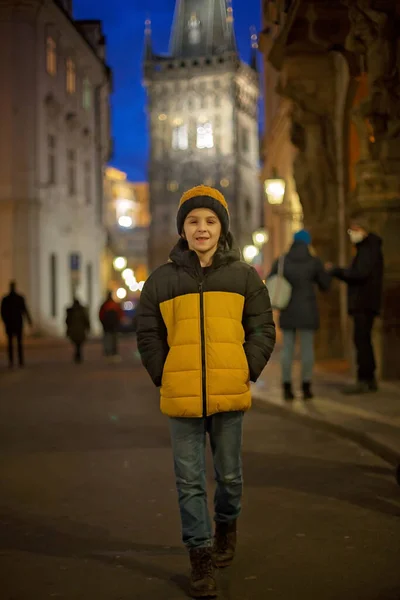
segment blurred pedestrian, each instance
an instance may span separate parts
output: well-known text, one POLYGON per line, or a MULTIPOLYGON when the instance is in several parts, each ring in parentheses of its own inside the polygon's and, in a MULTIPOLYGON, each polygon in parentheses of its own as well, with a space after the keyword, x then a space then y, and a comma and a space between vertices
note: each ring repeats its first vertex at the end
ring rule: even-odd
POLYGON ((274 262, 268 278, 278 273, 279 261, 283 261, 283 275, 292 287, 290 300, 286 308, 280 311, 280 326, 283 332, 283 345, 281 357, 283 391, 284 399, 288 401, 295 399, 292 384, 292 367, 294 356, 296 337, 300 338, 302 388, 303 400, 313 399, 312 384, 312 379, 314 363, 314 336, 319 327, 319 313, 316 292, 316 288, 325 291, 329 289, 331 277, 325 270, 322 261, 310 252, 311 236, 307 230, 303 229, 295 233, 291 248, 287 254, 274 262))
POLYGON ((109 357, 115 360, 119 358, 118 353, 118 335, 120 328, 121 321, 123 317, 123 312, 120 304, 113 300, 111 291, 109 291, 105 300, 101 306, 99 312, 99 318, 103 327, 103 340, 105 356, 109 357))
POLYGON ((32 320, 26 304, 25 298, 16 292, 16 282, 12 281, 10 284, 10 290, 9 294, 3 297, 1 304, 1 315, 5 328, 6 333, 8 340, 8 355, 9 367, 12 368, 14 364, 14 354, 13 339, 16 338, 19 364, 20 367, 24 367, 23 331, 24 319, 28 321, 29 325, 32 326, 32 320))
POLYGON ((370 232, 366 219, 360 214, 355 214, 351 220, 348 234, 355 249, 355 255, 350 265, 346 269, 328 264, 327 267, 333 276, 345 282, 348 287, 348 313, 354 319, 353 338, 356 352, 357 370, 357 382, 343 389, 344 394, 359 394, 377 391, 378 387, 375 375, 376 365, 372 341, 372 331, 375 317, 380 314, 382 291, 384 263, 382 249, 382 239, 374 233, 370 232))
POLYGON ((80 303, 78 299, 74 299, 72 306, 67 309, 66 321, 67 331, 67 337, 69 337, 74 346, 74 360, 77 364, 81 363, 83 359, 82 354, 82 348, 86 340, 87 335, 90 330, 90 322, 87 309, 80 303))
POLYGON ((242 484, 241 448, 243 415, 251 406, 250 381, 256 381, 271 355, 275 341, 275 330, 268 292, 254 268, 241 261, 239 252, 233 248, 233 239, 229 229, 229 213, 225 198, 217 189, 199 185, 182 195, 177 216, 177 226, 180 239, 171 252, 169 262, 157 269, 146 282, 140 297, 137 338, 141 358, 155 385, 161 387, 161 411, 169 417, 169 421, 181 518, 183 543, 188 547, 191 564, 191 593, 193 597, 216 596, 213 568, 227 566, 232 562, 236 544, 236 523, 241 510, 242 484), (214 539, 207 504, 205 465, 206 433, 210 438, 217 486, 214 499, 215 534, 214 539))

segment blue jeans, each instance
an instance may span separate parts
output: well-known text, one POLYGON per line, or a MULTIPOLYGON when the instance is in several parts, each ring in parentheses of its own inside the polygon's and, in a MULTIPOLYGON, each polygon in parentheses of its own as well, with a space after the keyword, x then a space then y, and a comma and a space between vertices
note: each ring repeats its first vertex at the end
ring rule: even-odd
MULTIPOLYGON (((301 354, 302 381, 311 383, 314 363, 314 330, 303 330, 297 330, 300 336, 301 354)), ((296 336, 296 330, 283 330, 283 347, 281 357, 283 383, 290 383, 292 375, 292 366, 294 355, 296 336)))
POLYGON ((182 529, 182 541, 188 548, 201 547, 208 547, 212 545, 212 526, 207 504, 206 475, 206 434, 209 434, 217 486, 214 497, 214 521, 226 523, 234 520, 240 515, 243 483, 241 454, 242 438, 243 411, 218 413, 206 418, 170 418, 170 428, 182 529))

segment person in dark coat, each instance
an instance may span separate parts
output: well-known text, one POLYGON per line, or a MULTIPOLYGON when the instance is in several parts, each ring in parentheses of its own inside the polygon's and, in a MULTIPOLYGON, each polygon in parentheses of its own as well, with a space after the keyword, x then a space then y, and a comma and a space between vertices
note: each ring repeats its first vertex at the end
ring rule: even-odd
POLYGON ((74 346, 75 351, 74 354, 74 361, 78 364, 82 362, 82 349, 83 345, 86 340, 87 335, 90 330, 90 323, 87 309, 80 303, 78 299, 75 299, 72 306, 67 309, 66 323, 67 329, 67 337, 69 337, 74 346))
POLYGON ((256 381, 269 359, 275 344, 275 329, 268 291, 254 268, 240 260, 240 252, 233 247, 233 239, 229 229, 229 214, 227 202, 218 190, 205 186, 197 186, 184 193, 180 201, 177 217, 177 227, 180 238, 170 255, 170 261, 155 270, 147 280, 140 297, 137 334, 138 348, 144 365, 156 386, 160 386, 160 409, 169 419, 182 528, 182 539, 189 552, 192 571, 190 584, 191 594, 195 598, 215 597, 217 593, 213 567, 227 567, 235 555, 237 522, 241 509, 242 487, 242 468, 241 459, 243 416, 251 405, 250 381, 256 381), (208 432, 217 482, 214 506, 215 532, 213 541, 212 524, 207 504, 206 467, 206 438, 208 432))
MULTIPOLYGON (((319 326, 319 313, 316 292, 317 287, 323 291, 328 290, 331 280, 330 275, 326 272, 320 259, 312 255, 309 248, 312 240, 309 232, 303 229, 295 233, 293 243, 289 251, 284 258, 284 270, 283 274, 292 287, 292 293, 288 307, 280 312, 280 326, 283 331, 283 346, 281 358, 282 368, 283 390, 285 400, 294 400, 294 394, 292 388, 292 366, 295 348, 296 334, 299 334, 301 346, 302 384, 303 398, 307 400, 313 397, 311 384, 314 362, 314 335, 319 326)), ((279 258, 274 263, 268 277, 277 274, 279 258)))
POLYGON ((375 318, 380 313, 381 305, 384 264, 381 237, 368 231, 368 225, 362 215, 355 215, 351 221, 348 233, 356 253, 350 265, 346 268, 328 265, 333 276, 347 283, 348 289, 348 313, 353 319, 354 324, 353 335, 354 345, 356 350, 357 372, 357 384, 344 388, 343 392, 347 394, 359 394, 377 391, 378 387, 375 375, 376 365, 372 341, 372 331, 375 318))
POLYGON ((5 328, 8 341, 8 353, 9 367, 12 368, 14 364, 14 360, 13 337, 17 339, 18 358, 20 367, 23 367, 24 363, 23 338, 23 332, 24 318, 28 321, 29 325, 32 326, 32 320, 25 301, 24 297, 16 292, 16 282, 10 282, 10 293, 3 297, 1 304, 1 315, 5 328))
POLYGON ((101 306, 99 312, 99 318, 102 324, 104 333, 103 340, 105 355, 112 358, 118 358, 118 334, 123 314, 120 304, 113 300, 111 291, 109 291, 106 300, 101 306))

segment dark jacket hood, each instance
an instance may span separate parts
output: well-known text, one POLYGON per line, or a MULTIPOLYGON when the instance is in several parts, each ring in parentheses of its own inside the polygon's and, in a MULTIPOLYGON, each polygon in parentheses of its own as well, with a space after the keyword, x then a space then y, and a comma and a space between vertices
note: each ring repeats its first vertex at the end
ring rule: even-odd
POLYGON ((311 255, 307 244, 301 241, 295 241, 292 245, 287 255, 292 261, 297 262, 301 262, 305 261, 309 259, 311 255))
MULTIPOLYGON (((189 250, 187 241, 182 238, 180 238, 177 243, 171 251, 169 259, 177 265, 191 269, 199 270, 200 266, 200 263, 196 252, 189 250)), ((212 267, 216 268, 223 265, 238 261, 241 259, 240 252, 235 246, 234 240, 232 235, 229 232, 225 244, 220 244, 213 258, 212 267)))

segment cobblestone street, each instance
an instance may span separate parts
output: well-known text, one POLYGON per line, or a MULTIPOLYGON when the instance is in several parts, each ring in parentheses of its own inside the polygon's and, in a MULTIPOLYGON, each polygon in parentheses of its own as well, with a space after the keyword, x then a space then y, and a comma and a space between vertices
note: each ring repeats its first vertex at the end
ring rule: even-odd
MULTIPOLYGON (((189 571, 187 555, 181 544, 178 509, 166 418, 159 413, 158 394, 140 365, 133 340, 123 342, 121 364, 110 364, 102 357, 100 343, 91 343, 86 349, 85 363, 76 367, 71 361, 71 349, 64 343, 27 347, 27 369, 0 372, 0 437, 1 461, 0 534, 1 598, 5 600, 43 600, 50 597, 71 600, 176 600, 186 598, 189 571)), ((244 468, 245 489, 237 555, 233 568, 219 572, 220 598, 234 600, 299 600, 317 598, 329 600, 400 600, 400 496, 391 465, 352 441, 299 420, 289 419, 266 402, 261 406, 258 401, 245 418, 244 468)), ((268 366, 263 379, 268 382, 268 366)), ((213 484, 209 469, 210 491, 213 484)))

